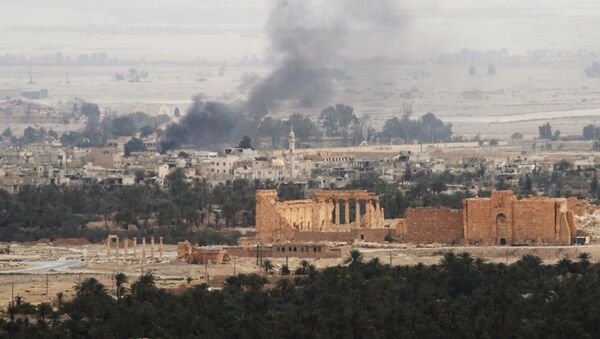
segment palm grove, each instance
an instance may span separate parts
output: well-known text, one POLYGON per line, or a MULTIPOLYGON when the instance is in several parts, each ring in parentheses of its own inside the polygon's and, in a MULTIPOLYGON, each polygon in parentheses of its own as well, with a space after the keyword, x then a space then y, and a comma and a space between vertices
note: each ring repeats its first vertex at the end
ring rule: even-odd
POLYGON ((468 253, 446 254, 438 265, 390 266, 375 258, 367 262, 358 251, 353 251, 344 265, 318 270, 305 261, 292 273, 285 266, 278 273, 284 277, 268 285, 268 276, 253 274, 228 277, 223 290, 209 290, 207 285, 192 285, 183 292, 176 293, 156 287, 151 273, 129 282, 126 275, 117 274, 111 291, 92 277, 76 285, 76 295, 69 301, 60 293, 53 308, 47 303, 35 307, 18 296, 9 309, 10 318, 0 321, 0 337, 23 338, 128 338, 137 337, 170 338, 367 338, 493 338, 594 337, 600 330, 598 299, 600 295, 600 265, 591 263, 589 255, 581 253, 575 262, 565 258, 552 265, 544 265, 539 258, 528 255, 511 264, 491 263, 471 257, 468 253))

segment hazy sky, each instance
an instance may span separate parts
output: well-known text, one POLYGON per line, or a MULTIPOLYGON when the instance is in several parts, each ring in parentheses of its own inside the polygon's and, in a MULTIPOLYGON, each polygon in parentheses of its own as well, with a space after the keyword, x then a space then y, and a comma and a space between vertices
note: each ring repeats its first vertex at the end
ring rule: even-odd
MULTIPOLYGON (((61 52, 69 55, 84 52, 104 52, 125 57, 146 57, 152 60, 164 59, 183 60, 198 58, 219 60, 224 59, 236 60, 245 55, 267 55, 269 44, 265 28, 273 3, 271 0, 18 0, 0 0, 0 53, 38 54, 61 52)), ((360 27, 353 27, 355 34, 389 41, 385 50, 371 50, 368 39, 361 41, 360 45, 348 43, 353 55, 378 54, 419 56, 458 51, 462 48, 483 49, 507 48, 510 53, 523 53, 537 49, 584 49, 597 51, 600 38, 600 2, 592 0, 546 0, 504 0, 500 1, 478 0, 416 0, 412 1, 394 1, 403 20, 401 28, 390 37, 388 32, 363 32, 360 27)), ((326 13, 328 0, 324 0, 314 6, 315 13, 326 13)), ((362 7, 373 2, 364 0, 362 7)))

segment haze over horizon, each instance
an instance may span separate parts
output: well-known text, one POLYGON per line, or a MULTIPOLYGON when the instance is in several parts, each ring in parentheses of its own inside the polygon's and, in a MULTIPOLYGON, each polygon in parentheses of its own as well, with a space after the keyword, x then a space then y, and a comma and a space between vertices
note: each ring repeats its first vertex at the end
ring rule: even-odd
MULTIPOLYGON (((0 2, 0 43, 3 47, 2 53, 29 55, 56 53, 75 55, 82 53, 104 52, 122 58, 144 58, 151 60, 185 61, 195 59, 236 61, 245 56, 268 57, 270 48, 266 25, 275 2, 267 0, 177 0, 168 2, 155 0, 92 1, 58 0, 50 3, 38 0, 4 1, 0 2)), ((391 42, 384 50, 372 48, 364 41, 359 44, 348 44, 342 52, 353 57, 434 57, 441 53, 452 53, 465 48, 478 50, 507 49, 510 54, 523 54, 540 49, 600 52, 595 42, 600 35, 600 3, 588 0, 570 1, 505 1, 501 2, 466 0, 454 1, 395 1, 397 14, 402 20, 402 34, 395 35, 354 24, 351 28, 353 36, 367 36, 381 47, 381 42, 391 42)), ((326 16, 331 2, 313 1, 315 11, 326 16)))

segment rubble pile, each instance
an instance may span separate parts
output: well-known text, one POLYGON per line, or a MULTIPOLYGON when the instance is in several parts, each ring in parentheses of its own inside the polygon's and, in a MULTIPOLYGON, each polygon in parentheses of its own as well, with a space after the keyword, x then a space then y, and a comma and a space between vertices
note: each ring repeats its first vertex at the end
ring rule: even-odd
POLYGON ((575 216, 577 228, 583 230, 591 235, 596 237, 600 237, 600 210, 596 210, 591 214, 587 214, 580 216, 575 216))

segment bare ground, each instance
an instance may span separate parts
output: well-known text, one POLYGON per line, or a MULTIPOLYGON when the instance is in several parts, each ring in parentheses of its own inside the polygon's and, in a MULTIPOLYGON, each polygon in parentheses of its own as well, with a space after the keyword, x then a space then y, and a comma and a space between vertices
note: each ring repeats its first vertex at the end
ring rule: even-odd
MULTIPOLYGON (((176 246, 166 244, 164 257, 146 261, 125 257, 122 253, 119 259, 114 258, 114 254, 107 258, 105 247, 101 245, 91 245, 60 247, 44 245, 11 245, 13 252, 9 255, 0 255, 0 308, 5 308, 13 296, 22 295, 25 300, 34 303, 46 301, 55 302, 57 293, 63 293, 67 299, 75 294, 75 284, 86 278, 93 277, 101 281, 114 294, 114 274, 124 272, 132 283, 143 272, 153 272, 157 278, 157 286, 174 289, 206 282, 206 273, 210 283, 236 273, 260 273, 260 267, 256 265, 256 258, 237 258, 226 264, 208 265, 191 265, 176 260, 176 246)), ((583 246, 511 247, 430 247, 425 248, 390 246, 382 248, 360 248, 366 260, 378 257, 383 263, 396 265, 435 264, 439 263, 444 254, 451 251, 457 253, 468 252, 475 257, 480 257, 488 261, 510 263, 527 254, 537 255, 546 263, 552 263, 564 257, 575 259, 580 252, 588 252, 592 257, 592 261, 600 261, 600 245, 583 246)), ((343 258, 338 259, 307 259, 318 268, 343 264, 343 258)), ((270 258, 277 270, 286 262, 286 258, 270 258)), ((288 258, 288 265, 293 270, 299 266, 300 258, 288 258)))

